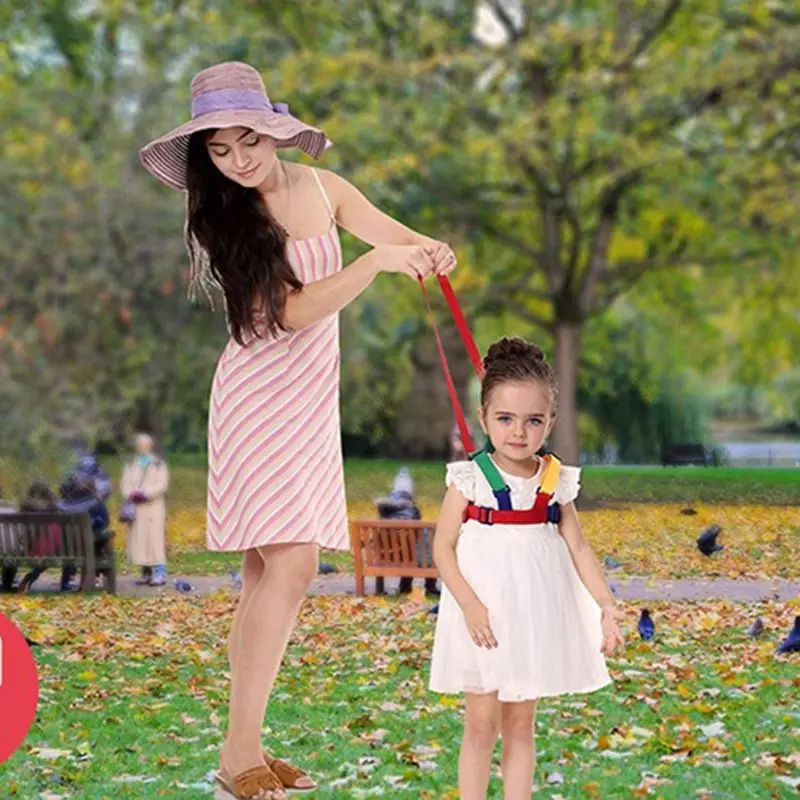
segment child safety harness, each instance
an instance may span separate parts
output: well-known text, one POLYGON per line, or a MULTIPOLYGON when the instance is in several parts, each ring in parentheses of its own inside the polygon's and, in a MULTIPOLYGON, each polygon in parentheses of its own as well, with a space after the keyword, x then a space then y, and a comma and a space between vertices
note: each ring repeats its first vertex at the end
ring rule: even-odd
MULTIPOLYGON (((533 506, 529 509, 513 509, 510 494, 511 490, 489 455, 495 450, 490 440, 483 448, 477 449, 473 443, 452 377, 426 286, 421 276, 419 280, 427 310, 428 321, 434 331, 438 352, 463 445, 469 460, 474 462, 486 478, 497 501, 497 509, 478 505, 470 501, 464 512, 462 521, 475 520, 484 525, 503 524, 515 524, 526 525, 561 522, 561 510, 559 504, 549 504, 559 479, 561 463, 556 454, 542 449, 536 453, 545 461, 533 506)), ((463 343, 479 379, 483 377, 483 365, 480 355, 447 276, 438 276, 439 283, 463 343)))

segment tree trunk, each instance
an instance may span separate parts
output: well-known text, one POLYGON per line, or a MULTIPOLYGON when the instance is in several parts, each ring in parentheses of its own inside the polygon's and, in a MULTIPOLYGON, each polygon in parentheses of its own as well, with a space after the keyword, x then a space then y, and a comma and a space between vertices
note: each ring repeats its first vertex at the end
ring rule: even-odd
POLYGON ((579 463, 579 451, 578 420, 576 403, 578 360, 580 350, 581 324, 573 322, 557 322, 555 328, 555 353, 554 358, 556 375, 559 387, 559 395, 556 426, 552 436, 552 448, 565 464, 575 465, 579 463))
MULTIPOLYGON (((405 457, 443 459, 449 456, 451 435, 455 418, 433 335, 431 331, 424 331, 415 345, 412 357, 414 365, 411 392, 399 416, 396 433, 396 442, 398 449, 405 457)), ((471 412, 468 403, 468 386, 473 370, 456 329, 447 323, 440 330, 452 375, 465 414, 469 419, 471 412)))

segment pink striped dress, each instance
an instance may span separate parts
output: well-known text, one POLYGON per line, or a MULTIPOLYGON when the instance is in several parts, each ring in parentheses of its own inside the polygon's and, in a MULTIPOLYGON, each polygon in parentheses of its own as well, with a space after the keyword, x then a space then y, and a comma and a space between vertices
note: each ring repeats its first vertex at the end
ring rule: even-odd
MULTIPOLYGON (((333 315, 295 333, 281 333, 277 338, 255 339, 243 348, 231 338, 220 356, 212 383, 208 432, 209 450, 207 525, 207 547, 216 551, 241 551, 268 544, 313 542, 326 549, 347 550, 349 546, 340 425, 338 315, 333 315)), ((306 284, 333 274, 342 269, 342 255, 335 218, 329 200, 316 172, 312 170, 330 214, 330 227, 326 233, 303 240, 289 240, 287 247, 289 261, 301 281, 306 284)))

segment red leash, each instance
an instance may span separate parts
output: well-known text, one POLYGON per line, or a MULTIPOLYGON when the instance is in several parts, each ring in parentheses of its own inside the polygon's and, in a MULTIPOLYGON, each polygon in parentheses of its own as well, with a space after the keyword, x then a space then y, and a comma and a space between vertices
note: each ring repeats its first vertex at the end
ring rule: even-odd
MULTIPOLYGON (((453 380, 426 286, 421 275, 419 281, 427 309, 430 324, 434 331, 439 355, 464 448, 467 454, 474 452, 475 448, 453 380)), ((460 336, 469 356, 477 375, 480 379, 483 374, 483 367, 482 360, 457 299, 447 276, 441 275, 438 280, 444 296, 453 317, 460 336)))

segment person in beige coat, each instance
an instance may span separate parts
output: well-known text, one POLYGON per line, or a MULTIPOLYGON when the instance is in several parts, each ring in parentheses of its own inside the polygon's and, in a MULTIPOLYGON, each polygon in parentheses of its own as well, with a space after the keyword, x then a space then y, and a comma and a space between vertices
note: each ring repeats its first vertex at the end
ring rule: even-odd
POLYGON ((137 583, 161 586, 166 583, 166 555, 165 540, 166 506, 165 496, 168 488, 169 474, 165 461, 153 453, 154 443, 152 437, 144 433, 138 433, 134 439, 136 454, 124 467, 120 485, 123 502, 135 503, 135 515, 133 520, 127 523, 127 539, 128 555, 132 563, 142 567, 142 575, 137 583))

